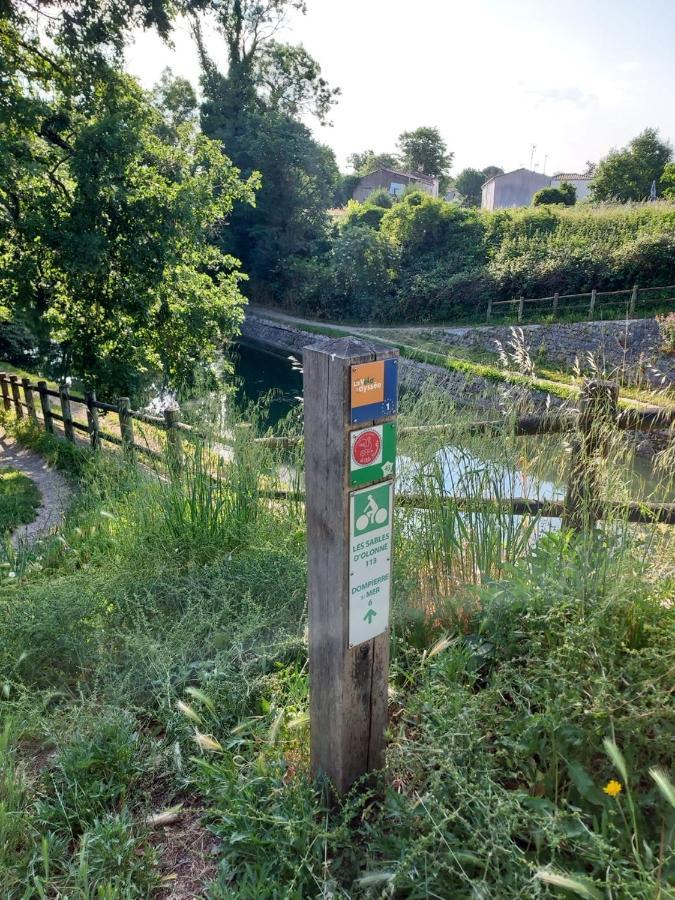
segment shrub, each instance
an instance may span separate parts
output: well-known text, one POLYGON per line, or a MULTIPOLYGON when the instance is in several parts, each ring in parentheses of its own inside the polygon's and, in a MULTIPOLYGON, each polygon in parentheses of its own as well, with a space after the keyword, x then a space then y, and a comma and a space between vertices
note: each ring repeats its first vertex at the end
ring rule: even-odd
POLYGON ((567 206, 573 206, 576 201, 576 188, 572 185, 566 182, 562 182, 558 187, 553 187, 543 188, 535 193, 532 202, 532 206, 561 204, 567 206))
POLYGON ((382 207, 384 209, 388 209, 392 207, 394 202, 392 195, 384 188, 379 188, 369 194, 365 201, 367 205, 382 207))

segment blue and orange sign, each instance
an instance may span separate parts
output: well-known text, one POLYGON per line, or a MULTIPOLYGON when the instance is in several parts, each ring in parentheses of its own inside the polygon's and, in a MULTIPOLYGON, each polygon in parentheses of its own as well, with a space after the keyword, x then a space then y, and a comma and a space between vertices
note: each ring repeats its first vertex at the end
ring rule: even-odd
POLYGON ((351 423, 355 424, 387 417, 397 412, 398 359, 387 359, 351 366, 351 423))

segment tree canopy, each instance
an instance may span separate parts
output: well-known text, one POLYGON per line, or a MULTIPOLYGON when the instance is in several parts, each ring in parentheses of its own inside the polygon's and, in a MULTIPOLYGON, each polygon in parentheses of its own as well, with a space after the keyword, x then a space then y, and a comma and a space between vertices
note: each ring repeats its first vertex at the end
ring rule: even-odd
MULTIPOLYGON (((48 44, 26 16, 18 15, 0 22, 0 79, 4 86, 4 101, 0 108, 0 293, 12 319, 30 335, 33 352, 51 363, 59 376, 80 375, 105 392, 133 390, 144 375, 160 376, 176 384, 191 380, 198 366, 210 359, 241 318, 238 261, 210 244, 211 228, 225 220, 238 201, 252 202, 257 177, 244 181, 217 144, 196 131, 177 111, 186 103, 175 104, 171 135, 166 134, 167 120, 145 92, 93 43, 90 64, 83 64, 86 44, 72 51, 60 35, 76 25, 95 35, 84 8, 66 3, 48 44)), ((104 18, 102 35, 114 43, 125 26, 107 29, 106 6, 95 5, 104 18)), ((167 81, 161 90, 167 110, 171 105, 167 81)))
POLYGON ((221 142, 227 154, 246 176, 259 170, 262 181, 255 208, 238 208, 218 238, 220 247, 240 258, 251 277, 251 289, 259 298, 281 302, 291 286, 296 264, 324 247, 328 232, 327 210, 331 205, 340 177, 332 150, 316 141, 298 117, 311 112, 323 123, 339 93, 323 80, 318 63, 301 47, 279 43, 275 37, 287 10, 304 11, 304 4, 293 0, 230 0, 215 8, 216 25, 227 46, 227 71, 221 71, 207 51, 198 24, 194 27, 202 65, 203 101, 200 111, 203 133, 221 142))
POLYGON ((439 178, 442 182, 448 179, 454 153, 450 152, 438 129, 434 127, 420 127, 411 132, 406 131, 399 136, 398 146, 405 171, 416 172, 439 178))
POLYGON ((390 168, 397 169, 402 166, 402 161, 395 153, 376 153, 372 150, 365 150, 367 151, 353 153, 348 157, 348 161, 353 169, 355 174, 362 177, 376 171, 381 168, 390 168))
POLYGON ((599 201, 640 201, 649 199, 653 183, 656 183, 657 197, 662 189, 660 185, 665 166, 672 160, 673 152, 671 145, 666 141, 661 140, 656 129, 648 128, 629 142, 628 146, 620 150, 612 150, 595 168, 593 180, 590 187, 592 199, 599 201))

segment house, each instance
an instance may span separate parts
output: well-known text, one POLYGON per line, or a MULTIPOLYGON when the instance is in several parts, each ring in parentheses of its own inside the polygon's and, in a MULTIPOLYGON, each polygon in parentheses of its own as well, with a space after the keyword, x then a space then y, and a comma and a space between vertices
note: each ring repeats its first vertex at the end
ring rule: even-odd
POLYGON ((438 197, 439 183, 437 178, 419 173, 405 173, 386 168, 381 168, 359 179, 352 195, 354 200, 362 202, 374 191, 380 189, 385 189, 393 196, 400 196, 406 187, 410 185, 429 194, 433 197, 438 197))
POLYGON ((561 183, 565 182, 574 186, 576 190, 576 197, 577 201, 588 198, 590 191, 590 185, 594 175, 571 173, 556 173, 551 179, 551 187, 558 187, 561 183))
POLYGON ((452 187, 445 192, 444 198, 447 202, 456 203, 460 205, 464 202, 464 197, 456 188, 452 187))
POLYGON ((513 207, 529 206, 535 193, 540 189, 551 185, 551 177, 525 168, 520 168, 511 172, 495 175, 482 185, 481 207, 490 210, 513 207))

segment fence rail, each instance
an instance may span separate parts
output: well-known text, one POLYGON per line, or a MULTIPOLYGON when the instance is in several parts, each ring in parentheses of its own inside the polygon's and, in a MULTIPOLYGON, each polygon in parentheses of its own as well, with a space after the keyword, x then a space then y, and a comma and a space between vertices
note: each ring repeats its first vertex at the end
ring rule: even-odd
MULTIPOLYGON (((659 304, 675 303, 675 285, 641 288, 636 284, 631 288, 612 291, 599 291, 593 288, 590 292, 580 293, 562 294, 558 292, 548 296, 533 298, 520 297, 507 300, 496 301, 490 298, 487 305, 486 314, 486 321, 491 322, 497 307, 504 307, 509 312, 516 311, 518 323, 523 322, 526 304, 551 303, 550 310, 555 319, 560 313, 560 301, 588 299, 588 319, 593 320, 601 303, 601 298, 627 296, 627 317, 633 317, 638 309, 659 304), (643 296, 656 291, 665 292, 671 292, 671 296, 651 298, 643 296)), ((578 308, 578 303, 571 308, 578 308)))
MULTIPOLYGON (((619 502, 601 500, 598 495, 596 458, 607 456, 608 449, 602 430, 610 428, 643 431, 671 429, 675 427, 675 408, 618 409, 618 385, 597 380, 585 380, 577 410, 483 421, 468 424, 463 430, 466 435, 509 433, 518 436, 571 433, 573 446, 565 500, 536 500, 525 498, 508 498, 501 501, 450 496, 441 500, 465 508, 504 506, 517 515, 538 515, 545 518, 563 518, 572 528, 588 527, 590 522, 620 511, 632 522, 675 524, 675 503, 619 502)), ((166 409, 161 417, 130 409, 130 399, 122 396, 113 404, 97 400, 94 392, 88 391, 82 396, 70 394, 67 388, 49 389, 44 381, 33 383, 28 379, 0 372, 0 395, 5 411, 14 410, 17 419, 28 417, 36 424, 42 423, 45 431, 54 434, 54 420, 62 423, 66 440, 75 442, 75 431, 87 434, 92 449, 100 449, 102 440, 114 444, 131 456, 137 451, 154 459, 167 461, 170 469, 181 464, 183 457, 183 434, 190 439, 207 437, 206 432, 180 421, 180 408, 176 405, 166 409), (167 455, 135 440, 133 425, 134 420, 167 432, 167 455), (116 435, 100 428, 97 410, 117 415, 121 434, 116 435), (71 403, 84 405, 87 415, 87 424, 73 418, 71 403), (61 406, 61 413, 53 409, 49 398, 57 398, 61 406), (37 416, 35 392, 39 395, 42 419, 37 416)), ((398 432, 400 436, 431 435, 452 435, 457 425, 441 424, 400 427, 398 432)), ((280 449, 290 449, 302 443, 302 437, 284 436, 254 437, 254 443, 280 449)), ((304 502, 304 494, 281 490, 266 490, 258 494, 270 500, 304 502)), ((439 500, 409 493, 396 495, 401 504, 421 509, 439 500)))

